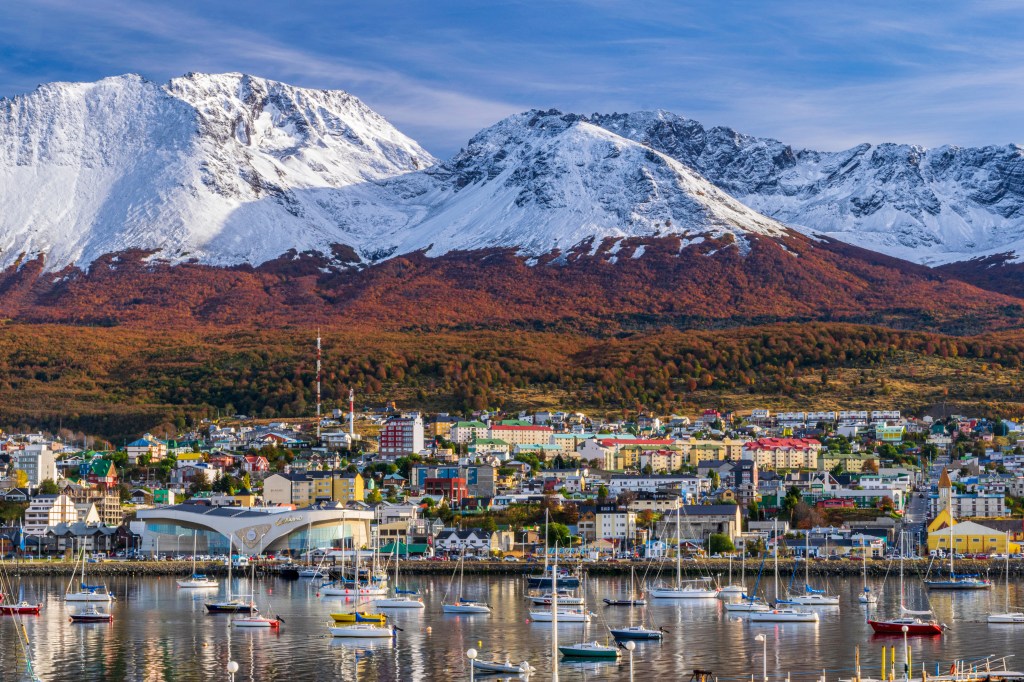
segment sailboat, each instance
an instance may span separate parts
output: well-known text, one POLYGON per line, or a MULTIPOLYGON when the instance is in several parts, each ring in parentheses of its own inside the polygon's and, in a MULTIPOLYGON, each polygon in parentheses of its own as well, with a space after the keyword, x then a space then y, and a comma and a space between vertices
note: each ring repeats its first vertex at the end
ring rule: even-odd
POLYGON ((395 595, 389 598, 377 599, 372 602, 374 606, 378 608, 399 609, 421 609, 425 608, 422 600, 418 597, 399 593, 399 563, 397 543, 395 545, 394 560, 395 568, 394 585, 395 595))
POLYGON ((388 589, 386 580, 376 581, 376 573, 371 570, 370 579, 366 585, 361 582, 360 555, 359 550, 355 549, 355 558, 354 577, 351 583, 346 582, 344 575, 340 581, 331 581, 321 585, 320 593, 326 596, 368 597, 387 596, 388 589))
POLYGON ((359 605, 362 598, 357 595, 351 611, 338 614, 331 614, 333 625, 329 623, 328 630, 332 637, 340 638, 361 639, 369 638, 380 639, 394 638, 396 631, 394 627, 386 625, 386 616, 382 614, 371 614, 359 611, 359 605))
POLYGON ((862 559, 862 565, 863 585, 862 592, 858 598, 859 603, 863 604, 872 605, 877 603, 877 596, 869 589, 867 582, 867 548, 865 544, 863 534, 861 537, 862 559))
MULTIPOLYGON (((458 591, 458 595, 453 602, 447 604, 447 593, 445 596, 445 603, 442 604, 442 612, 448 614, 478 614, 482 613, 491 614, 491 607, 486 603, 463 599, 463 594, 465 551, 465 548, 463 548, 455 569, 459 576, 458 591)), ((451 580, 449 586, 449 591, 451 588, 451 580)), ((454 581, 454 572, 452 579, 454 581)))
MULTIPOLYGON (((84 547, 81 552, 81 578, 78 591, 72 591, 70 582, 64 598, 66 602, 92 602, 105 603, 109 604, 113 601, 113 597, 105 585, 88 585, 86 582, 86 561, 84 547)), ((71 580, 72 584, 74 580, 74 572, 71 580)))
POLYGON ((229 534, 229 549, 227 562, 228 566, 227 589, 227 597, 226 601, 205 602, 204 605, 208 613, 214 614, 219 613, 235 613, 246 612, 250 614, 259 613, 253 600, 248 601, 232 596, 232 586, 233 550, 232 538, 229 534))
MULTIPOLYGON (((629 599, 603 599, 604 603, 609 606, 646 606, 647 602, 643 597, 642 593, 638 593, 635 589, 635 568, 631 565, 630 572, 630 586, 629 599)), ((559 595, 559 601, 562 601, 562 597, 559 595)))
MULTIPOLYGON (((231 619, 231 625, 235 627, 254 628, 263 628, 278 629, 282 621, 279 617, 267 617, 259 615, 257 612, 253 612, 248 615, 237 617, 231 619)), ((253 563, 250 578, 250 603, 255 604, 255 563, 253 563)))
POLYGON ((809 547, 809 531, 805 535, 805 553, 804 557, 805 577, 804 594, 790 595, 784 600, 780 600, 776 603, 796 605, 813 606, 839 606, 839 596, 827 595, 822 591, 816 590, 809 585, 809 568, 810 562, 809 547))
POLYGON ((677 541, 676 556, 676 578, 675 585, 661 585, 647 588, 649 596, 656 598, 687 599, 701 599, 716 598, 719 592, 718 587, 712 584, 712 578, 707 577, 687 580, 682 580, 681 565, 681 555, 682 547, 680 525, 681 508, 676 510, 676 537, 677 541))
MULTIPOLYGON (((580 605, 584 604, 584 597, 576 596, 572 591, 566 590, 560 590, 557 599, 560 604, 569 605, 580 605)), ((550 606, 555 596, 550 592, 546 592, 541 595, 535 595, 527 597, 533 605, 550 606)))
MULTIPOLYGON (((531 575, 527 576, 527 585, 529 589, 544 589, 551 590, 556 578, 552 571, 557 570, 557 566, 549 567, 548 527, 549 521, 549 513, 547 509, 545 512, 545 528, 544 561, 543 572, 539 575, 531 575)), ((580 579, 576 576, 570 575, 567 571, 563 570, 557 577, 557 581, 565 589, 577 589, 580 585, 580 579)))
POLYGON ((84 623, 109 622, 113 621, 113 615, 108 611, 100 607, 95 603, 88 603, 88 604, 70 615, 71 622, 84 623))
POLYGON ((903 546, 904 536, 901 531, 900 538, 900 573, 899 577, 900 595, 900 617, 888 620, 873 620, 869 618, 867 622, 876 634, 901 635, 905 626, 907 636, 923 636, 942 635, 945 626, 934 620, 923 620, 917 616, 931 615, 931 611, 913 611, 906 608, 904 604, 904 573, 903 569, 904 555, 903 546))
POLYGON ((989 589, 992 585, 991 581, 983 579, 976 575, 959 575, 955 572, 954 563, 955 552, 952 517, 950 515, 949 536, 949 578, 945 580, 923 580, 924 584, 930 589, 949 590, 970 590, 989 589))
POLYGON ((194 530, 193 536, 192 573, 188 579, 176 581, 179 588, 193 589, 204 588, 217 588, 218 582, 203 574, 197 573, 196 568, 197 534, 194 530))
MULTIPOLYGON (((733 554, 729 554, 729 584, 721 588, 719 592, 719 596, 740 594, 741 595, 746 592, 745 578, 741 578, 741 584, 736 584, 732 582, 732 572, 733 554)), ((742 559, 742 565, 745 566, 745 550, 742 559)))
POLYGON ((725 610, 731 612, 752 612, 767 611, 771 609, 769 605, 757 596, 759 586, 763 572, 765 561, 765 555, 762 555, 762 561, 758 573, 753 592, 750 594, 744 594, 742 599, 736 602, 730 601, 724 603, 725 610))
POLYGON ((1024 613, 1020 612, 1010 612, 1010 592, 1009 569, 1010 541, 1009 532, 1007 532, 1005 543, 1006 547, 1004 551, 1006 556, 1005 573, 1006 577, 1004 611, 1001 613, 990 613, 987 618, 987 622, 991 624, 1024 624, 1024 613))
MULTIPOLYGON (((647 628, 645 623, 644 612, 642 612, 641 621, 639 625, 633 625, 633 612, 630 610, 630 623, 628 627, 613 628, 609 626, 609 632, 616 641, 627 640, 661 640, 663 637, 663 630, 647 628)), ((632 593, 633 573, 631 568, 631 591, 632 593)))
MULTIPOLYGON (((565 609, 561 607, 561 598, 557 594, 552 600, 550 609, 540 610, 530 610, 530 617, 532 622, 551 622, 554 617, 560 622, 568 622, 585 623, 589 622, 592 614, 586 610, 582 603, 574 608, 565 609)), ((556 582, 561 579, 558 573, 557 543, 553 572, 556 582)))
POLYGON ((776 522, 774 533, 774 590, 775 604, 773 608, 766 610, 751 611, 748 616, 750 622, 812 622, 816 623, 820 620, 816 612, 809 612, 788 608, 779 608, 778 557, 780 545, 776 522))

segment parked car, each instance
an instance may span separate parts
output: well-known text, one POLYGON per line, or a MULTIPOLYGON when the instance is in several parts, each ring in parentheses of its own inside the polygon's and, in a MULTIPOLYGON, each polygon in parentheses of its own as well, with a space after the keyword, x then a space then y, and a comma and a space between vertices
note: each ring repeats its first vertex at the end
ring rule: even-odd
POLYGON ((503 557, 502 561, 509 562, 517 562, 520 560, 516 557, 511 555, 510 555, 503 557))

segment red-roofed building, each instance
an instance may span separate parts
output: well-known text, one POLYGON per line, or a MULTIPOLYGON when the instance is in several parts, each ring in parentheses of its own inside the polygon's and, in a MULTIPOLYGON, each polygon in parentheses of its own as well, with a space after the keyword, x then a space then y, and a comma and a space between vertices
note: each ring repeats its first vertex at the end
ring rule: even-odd
POLYGON ((743 458, 754 460, 759 469, 817 469, 818 457, 822 447, 821 443, 814 439, 788 438, 764 438, 749 442, 743 446, 743 458))
POLYGON ((260 473, 269 471, 269 463, 265 456, 257 455, 246 455, 242 463, 242 467, 243 471, 251 473, 260 473))

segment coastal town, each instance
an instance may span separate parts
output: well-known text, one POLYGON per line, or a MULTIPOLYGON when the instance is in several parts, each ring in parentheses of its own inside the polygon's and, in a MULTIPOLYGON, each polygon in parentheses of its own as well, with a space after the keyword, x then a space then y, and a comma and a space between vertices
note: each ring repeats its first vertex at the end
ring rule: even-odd
POLYGON ((721 556, 775 549, 781 540, 783 555, 822 559, 910 557, 990 559, 1019 554, 1024 532, 1024 426, 1014 421, 957 415, 914 417, 895 410, 779 412, 763 409, 735 412, 709 409, 690 415, 640 413, 627 420, 609 420, 578 412, 432 414, 369 406, 357 413, 353 399, 349 409, 318 420, 266 421, 235 415, 161 437, 146 433, 120 447, 100 448, 73 434, 5 433, 0 438, 0 548, 6 560, 55 560, 81 551, 98 560, 167 560, 228 555, 232 531, 260 525, 260 531, 241 543, 247 552, 282 562, 305 562, 337 551, 370 549, 412 560, 459 558, 517 563, 541 556, 545 538, 558 537, 558 552, 585 561, 721 556), (245 520, 236 530, 228 519, 245 520))

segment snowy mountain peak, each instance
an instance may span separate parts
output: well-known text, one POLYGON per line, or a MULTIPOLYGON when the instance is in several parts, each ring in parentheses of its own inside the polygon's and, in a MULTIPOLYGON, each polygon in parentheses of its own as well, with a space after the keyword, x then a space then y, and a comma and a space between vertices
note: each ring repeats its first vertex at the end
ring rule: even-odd
POLYGON ((337 217, 319 203, 319 191, 384 179, 431 166, 435 159, 356 98, 342 91, 309 90, 241 74, 190 74, 160 86, 135 75, 118 76, 91 83, 51 83, 23 96, 0 100, 0 200, 6 209, 0 221, 0 267, 7 267, 22 255, 45 254, 47 267, 54 270, 72 263, 85 264, 106 253, 128 249, 152 250, 171 260, 194 258, 213 263, 262 262, 292 249, 323 249, 333 243, 357 243, 362 237, 339 230, 337 217))
POLYGON ((559 249, 564 251, 590 239, 597 245, 605 238, 732 233, 742 246, 746 233, 780 236, 786 233, 785 227, 747 208, 679 162, 589 122, 585 117, 554 111, 531 111, 508 117, 473 137, 465 148, 452 159, 420 174, 412 174, 387 183, 401 195, 410 197, 409 219, 392 230, 393 248, 397 253, 426 248, 431 254, 499 246, 514 248, 521 253, 535 255, 559 249))
POLYGON ((922 263, 933 264, 1010 251, 1024 254, 1024 150, 1018 145, 972 148, 945 146, 933 149, 901 144, 864 144, 839 152, 800 151, 776 140, 745 135, 724 127, 706 128, 695 121, 664 112, 639 112, 592 117, 591 122, 662 152, 686 164, 747 205, 788 225, 922 263))

